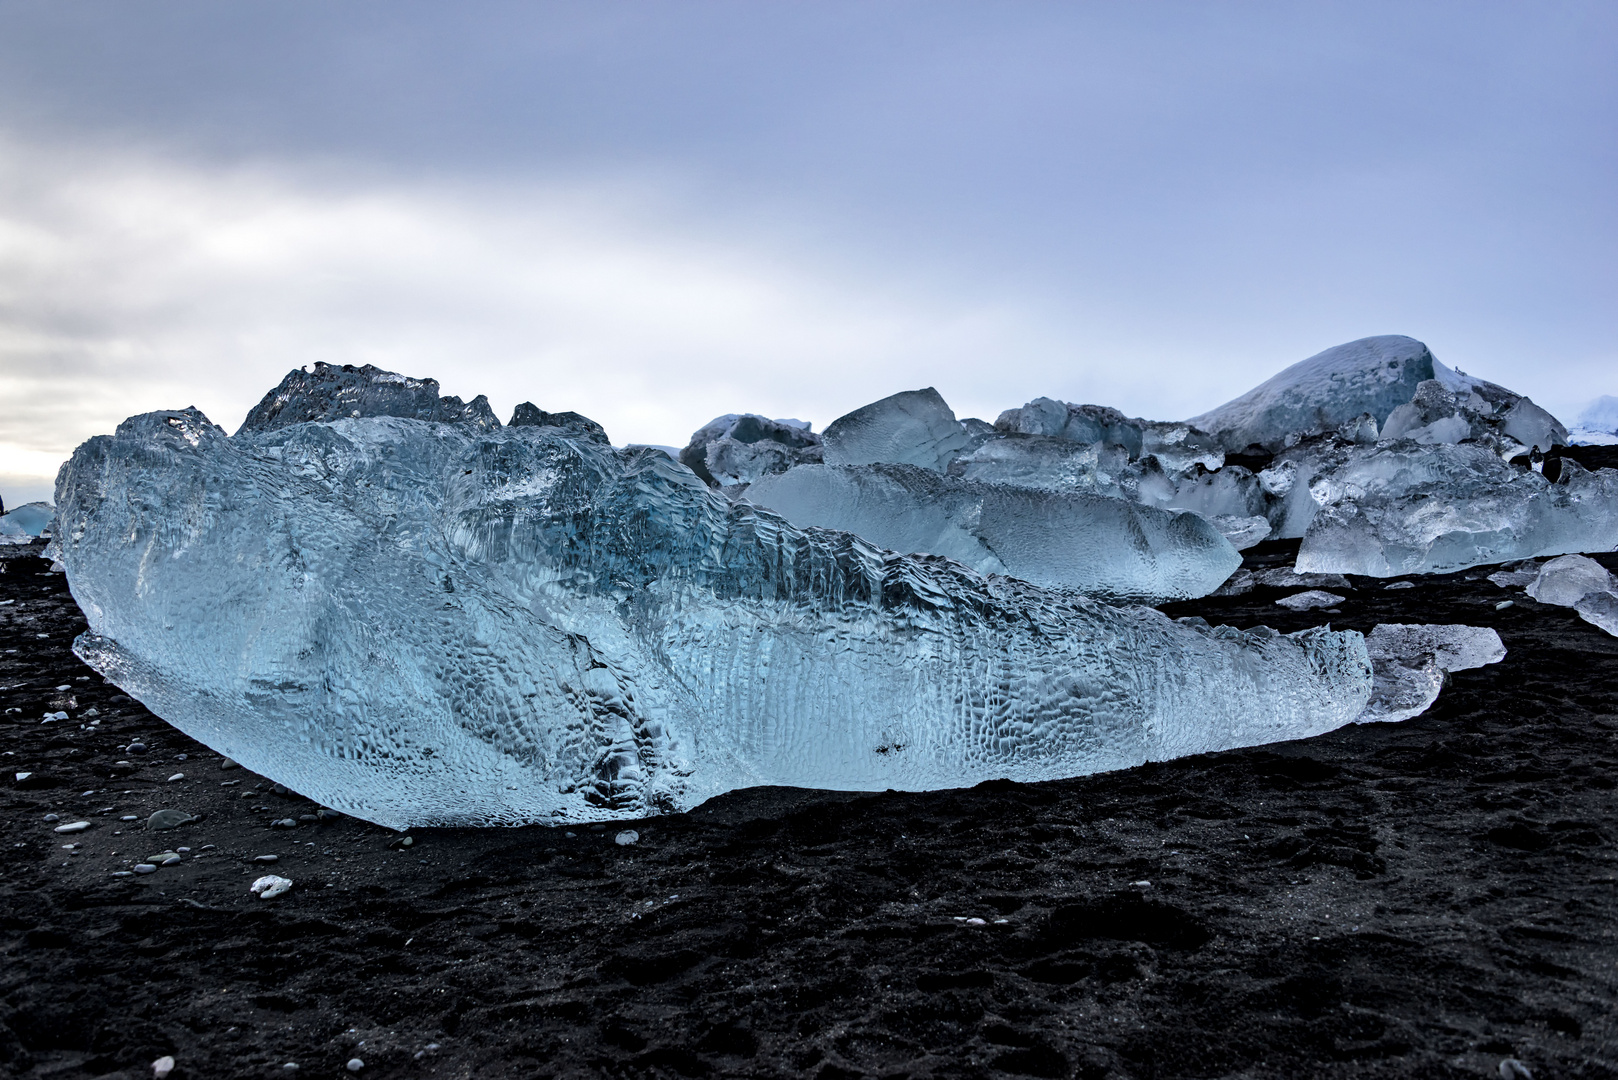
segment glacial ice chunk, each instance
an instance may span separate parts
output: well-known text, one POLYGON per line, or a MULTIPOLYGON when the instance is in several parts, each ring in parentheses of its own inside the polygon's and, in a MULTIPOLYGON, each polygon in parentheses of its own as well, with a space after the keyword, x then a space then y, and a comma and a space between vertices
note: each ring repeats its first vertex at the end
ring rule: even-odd
POLYGON ((1409 719, 1424 712, 1435 702, 1450 672, 1477 668, 1503 660, 1507 652, 1495 629, 1463 625, 1421 624, 1380 624, 1365 639, 1375 674, 1375 684, 1370 701, 1358 722, 1389 722, 1409 719))
POLYGON ((815 526, 853 533, 878 546, 896 551, 947 556, 983 574, 1004 574, 1047 586, 1065 586, 1108 599, 1158 599, 1200 597, 1217 588, 1240 564, 1240 556, 1210 523, 1193 514, 1170 512, 1085 492, 1050 492, 943 477, 915 466, 805 466, 757 480, 746 494, 750 501, 775 511, 800 528, 815 526))
POLYGON ((331 807, 390 827, 610 819, 685 809, 726 790, 763 783, 857 790, 942 788, 1004 776, 1028 782, 1324 732, 1359 717, 1371 695, 1371 664, 1359 633, 1314 629, 1294 634, 1215 628, 1002 577, 983 577, 951 561, 895 555, 846 533, 799 528, 744 501, 735 505, 660 452, 622 450, 548 426, 497 427, 393 417, 334 419, 226 435, 195 410, 138 415, 80 447, 58 477, 58 539, 70 586, 91 626, 75 645, 82 658, 174 725, 232 759, 331 807))
POLYGON ((728 414, 713 420, 693 434, 687 446, 679 452, 678 459, 712 487, 734 487, 748 484, 762 476, 783 472, 799 464, 818 463, 822 460, 822 438, 813 432, 809 423, 794 419, 774 420, 754 414, 728 414))
POLYGON ((1189 424, 1216 435, 1228 451, 1239 451, 1257 443, 1273 452, 1282 448, 1289 435, 1326 433, 1367 412, 1381 424, 1399 406, 1409 402, 1421 381, 1435 379, 1435 359, 1425 344, 1403 335, 1368 337, 1334 347, 1295 364, 1229 402, 1191 419, 1189 424))
POLYGON ((968 446, 971 439, 937 390, 931 387, 920 390, 900 392, 855 410, 830 423, 823 434, 823 459, 827 464, 854 465, 885 463, 912 465, 943 473, 953 457, 968 446))
POLYGON ((1574 606, 1575 611, 1586 621, 1613 636, 1618 636, 1618 596, 1611 591, 1590 593, 1581 598, 1574 606))
POLYGON ((1587 594, 1616 592, 1618 588, 1608 570, 1598 562, 1583 555, 1569 554, 1550 560, 1541 567, 1534 581, 1527 586, 1527 594, 1542 603, 1572 608, 1587 594))
POLYGON ((401 417, 444 422, 466 422, 482 428, 499 428, 499 423, 483 394, 466 404, 457 397, 439 397, 439 383, 432 379, 416 379, 385 371, 368 364, 361 367, 315 362, 315 371, 293 370, 249 412, 239 432, 266 432, 299 423, 357 417, 401 417))

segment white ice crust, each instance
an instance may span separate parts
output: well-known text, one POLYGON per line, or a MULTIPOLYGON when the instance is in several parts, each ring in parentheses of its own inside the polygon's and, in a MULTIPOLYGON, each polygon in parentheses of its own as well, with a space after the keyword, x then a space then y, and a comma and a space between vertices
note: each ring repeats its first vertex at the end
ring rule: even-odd
POLYGON ((81 446, 59 475, 57 541, 71 588, 90 624, 77 653, 158 714, 217 751, 322 803, 389 826, 595 820, 685 809, 725 790, 764 783, 858 790, 940 788, 1000 777, 1031 781, 1315 734, 1355 720, 1371 700, 1372 666, 1360 634, 1319 628, 1290 635, 1214 627, 972 571, 949 560, 901 556, 846 533, 801 528, 744 502, 735 505, 658 451, 628 452, 554 426, 496 428, 395 417, 310 421, 229 437, 194 410, 138 416, 81 446))

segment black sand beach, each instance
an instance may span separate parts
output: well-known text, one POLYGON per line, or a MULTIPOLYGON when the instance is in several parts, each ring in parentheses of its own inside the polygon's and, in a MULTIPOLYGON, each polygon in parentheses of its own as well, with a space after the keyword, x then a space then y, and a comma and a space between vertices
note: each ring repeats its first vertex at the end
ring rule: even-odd
MULTIPOLYGON (((1037 786, 1000 782, 933 794, 843 794, 775 789, 736 792, 682 816, 593 829, 414 830, 409 848, 393 833, 349 818, 315 821, 316 806, 237 768, 157 719, 74 659, 69 646, 85 621, 36 546, 1 550, 0 703, 0 789, 0 1074, 29 1078, 150 1077, 153 1059, 172 1054, 175 1078, 342 1076, 355 1057, 362 1077, 718 1076, 913 1077, 1499 1077, 1502 1059, 1517 1058, 1539 1078, 1618 1076, 1618 642, 1576 616, 1483 581, 1488 569, 1417 579, 1412 589, 1359 578, 1337 615, 1276 608, 1277 589, 1166 606, 1172 614, 1291 630, 1322 621, 1367 631, 1380 622, 1455 622, 1496 627, 1510 652, 1504 663, 1455 675, 1435 708, 1416 720, 1037 786), (294 879, 292 892, 261 902, 247 885, 269 871, 294 879), (146 832, 146 817, 167 807, 203 817, 173 831, 146 832), (144 876, 114 877, 148 856, 181 849, 180 862, 144 876), (88 830, 59 836, 54 825, 84 820, 88 830)), ((1249 562, 1283 559, 1287 550, 1264 546, 1249 562)))

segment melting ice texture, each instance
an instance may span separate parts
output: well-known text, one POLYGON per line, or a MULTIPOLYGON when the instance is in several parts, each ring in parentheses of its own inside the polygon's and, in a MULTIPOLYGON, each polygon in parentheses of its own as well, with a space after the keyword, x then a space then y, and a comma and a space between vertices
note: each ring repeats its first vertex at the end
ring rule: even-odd
POLYGON ((624 451, 556 426, 488 427, 396 416, 308 421, 226 435, 195 410, 141 415, 82 445, 59 475, 57 546, 91 630, 75 644, 80 656, 170 722, 216 750, 321 802, 387 826, 595 820, 685 809, 728 789, 763 783, 854 790, 940 788, 1004 776, 1028 782, 1324 732, 1360 717, 1372 693, 1371 662, 1360 634, 1317 629, 1290 635, 1218 628, 971 571, 946 559, 900 556, 845 533, 793 527, 777 515, 726 499, 658 451, 624 451))

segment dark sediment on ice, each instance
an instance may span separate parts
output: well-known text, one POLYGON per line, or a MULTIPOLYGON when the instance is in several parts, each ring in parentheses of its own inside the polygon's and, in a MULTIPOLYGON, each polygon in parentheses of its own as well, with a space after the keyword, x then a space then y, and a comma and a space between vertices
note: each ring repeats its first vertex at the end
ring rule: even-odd
MULTIPOLYGON (((317 807, 222 762, 86 670, 68 651, 84 620, 35 547, 1 550, 0 697, 0 772, 0 1073, 25 1077, 150 1076, 153 1059, 173 1054, 180 1078, 341 1073, 358 1056, 366 1077, 698 1076, 1491 1077, 1513 1056, 1544 1077, 1613 1077, 1618 944, 1618 642, 1578 618, 1482 580, 1487 570, 1414 580, 1413 589, 1360 578, 1335 615, 1276 608, 1281 589, 1168 605, 1171 614, 1290 630, 1323 621, 1367 631, 1378 622, 1457 622, 1496 627, 1510 651, 1504 663, 1458 674, 1428 715, 1402 724, 1356 727, 1306 741, 1198 757, 1070 781, 921 794, 856 795, 773 789, 732 793, 689 814, 605 829, 416 830, 407 849, 391 833, 351 819, 313 820, 317 807), (180 862, 146 876, 114 877, 136 860, 185 846, 180 862), (247 884, 270 871, 295 880, 293 891, 266 903, 247 884), (147 832, 146 818, 163 807, 203 816, 175 830, 147 832), (46 814, 92 827, 59 836, 46 814)), ((1266 544, 1248 554, 1250 568, 1286 563, 1289 549, 1266 544)))

